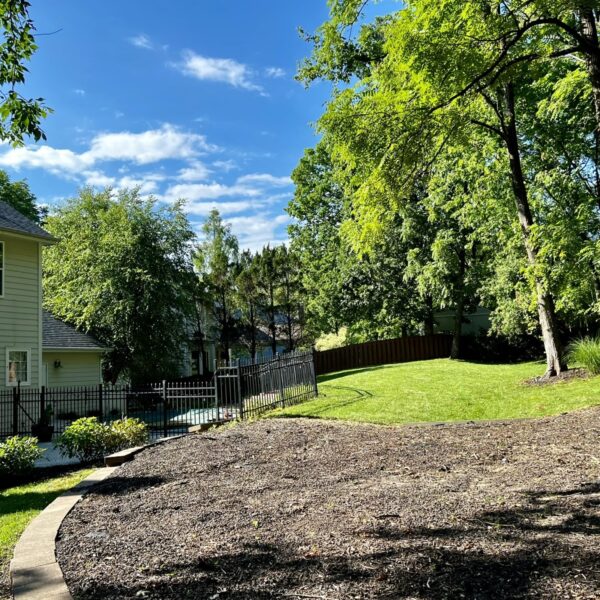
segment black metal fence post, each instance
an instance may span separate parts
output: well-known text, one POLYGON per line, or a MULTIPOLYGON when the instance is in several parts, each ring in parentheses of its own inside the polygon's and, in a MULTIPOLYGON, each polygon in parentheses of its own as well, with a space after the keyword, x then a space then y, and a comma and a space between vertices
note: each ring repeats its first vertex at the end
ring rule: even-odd
POLYGON ((163 411, 163 434, 166 439, 168 432, 168 424, 167 417, 168 419, 167 404, 167 385, 166 380, 163 380, 162 385, 162 389, 163 411))
POLYGON ((101 382, 98 387, 98 418, 100 422, 103 422, 103 412, 104 414, 103 405, 103 386, 101 382))
POLYGON ((310 363, 310 368, 314 391, 316 398, 319 395, 318 388, 316 372, 316 350, 313 346, 312 353, 312 359, 310 363))
POLYGON ((237 393, 239 401, 239 414, 238 416, 241 421, 244 417, 244 399, 242 393, 241 377, 241 373, 240 358, 237 359, 236 370, 237 393))
POLYGON ((46 387, 42 386, 40 390, 40 416, 39 414, 40 421, 45 418, 46 406, 46 387))
POLYGON ((279 384, 281 400, 281 406, 284 407, 285 405, 285 389, 283 379, 282 369, 281 362, 281 356, 279 353, 277 356, 277 367, 279 384))
POLYGON ((18 421, 19 399, 19 393, 20 381, 13 389, 13 403, 12 426, 12 432, 14 436, 18 435, 18 421))

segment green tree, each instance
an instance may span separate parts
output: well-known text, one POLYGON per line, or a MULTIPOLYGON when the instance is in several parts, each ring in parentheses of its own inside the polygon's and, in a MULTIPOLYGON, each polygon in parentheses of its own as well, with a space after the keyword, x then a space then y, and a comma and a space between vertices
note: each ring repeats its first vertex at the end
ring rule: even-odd
POLYGON ((233 342, 237 339, 238 329, 238 320, 236 316, 236 276, 239 260, 239 247, 237 238, 231 231, 231 226, 224 223, 218 211, 213 208, 202 227, 203 241, 197 246, 194 263, 202 285, 212 306, 212 310, 219 329, 221 346, 224 356, 228 358, 233 342))
MULTIPOLYGON (((351 200, 351 217, 344 222, 343 233, 359 251, 372 250, 388 225, 411 200, 419 186, 428 186, 432 170, 443 164, 455 169, 446 157, 454 156, 479 177, 469 184, 470 194, 476 198, 475 208, 457 222, 469 238, 477 231, 490 239, 495 235, 511 238, 504 248, 514 248, 513 238, 518 232, 525 262, 511 261, 529 292, 537 313, 538 327, 545 344, 548 375, 560 372, 565 366, 561 348, 559 312, 569 307, 562 299, 583 297, 567 290, 569 268, 585 264, 588 270, 596 263, 594 222, 584 217, 572 218, 570 213, 588 211, 587 199, 578 205, 564 200, 580 172, 589 172, 581 161, 594 153, 581 149, 574 159, 566 154, 577 147, 572 139, 568 145, 557 133, 568 131, 564 126, 555 128, 553 137, 536 123, 536 117, 562 95, 569 95, 581 77, 582 63, 566 59, 572 53, 594 57, 590 42, 580 48, 564 47, 565 41, 577 28, 566 28, 553 17, 536 18, 532 11, 549 10, 550 2, 513 3, 462 1, 429 2, 413 0, 383 23, 383 58, 371 64, 366 76, 339 49, 351 42, 355 23, 365 3, 354 0, 331 1, 331 20, 321 29, 331 33, 318 39, 312 61, 320 67, 312 72, 339 82, 350 78, 341 76, 345 63, 357 80, 354 86, 336 92, 319 126, 333 146, 332 155, 345 173, 345 185, 351 200), (560 153, 560 160, 571 165, 571 173, 551 165, 541 141, 560 153), (563 267, 555 260, 562 255, 574 261, 563 267), (549 35, 549 27, 558 27, 565 36, 549 35), (505 211, 509 201, 513 204, 512 217, 505 211), (578 248, 577 237, 589 240, 578 248), (575 261, 586 250, 585 261, 575 261), (559 202, 551 193, 560 190, 559 202), (552 191, 546 183, 554 178, 552 191), (563 184, 556 185, 560 173, 563 184)), ((559 3, 578 23, 581 32, 586 26, 576 5, 559 3)), ((304 70, 299 74, 309 81, 313 75, 304 70)), ((561 114, 561 125, 566 124, 567 114, 561 114)))
POLYGON ((1 0, 0 5, 0 27, 2 34, 0 45, 0 139, 6 140, 15 145, 22 145, 24 136, 31 136, 37 141, 46 137, 41 127, 41 122, 51 110, 44 104, 43 98, 32 99, 25 97, 17 91, 18 86, 24 84, 27 71, 26 64, 38 48, 34 36, 35 27, 29 16, 30 1, 24 0, 1 0))
POLYGON ((261 300, 260 313, 260 317, 266 326, 269 333, 271 351, 274 356, 277 352, 277 339, 279 331, 278 318, 280 311, 280 307, 277 302, 277 291, 280 284, 281 272, 278 250, 268 245, 261 250, 257 257, 258 280, 261 300))
POLYGON ((277 297, 277 303, 280 308, 281 316, 284 320, 284 328, 287 341, 287 351, 293 351, 302 339, 302 331, 304 318, 303 293, 301 282, 300 264, 299 257, 284 244, 276 248, 277 256, 277 263, 279 270, 279 285, 276 293, 277 297))
POLYGON ((259 261, 257 255, 253 255, 248 249, 241 253, 237 267, 236 284, 237 304, 240 308, 242 319, 242 330, 241 341, 247 345, 251 358, 255 360, 257 352, 257 340, 258 326, 260 321, 261 291, 260 284, 259 261))
POLYGON ((48 217, 46 227, 59 241, 56 245, 46 248, 44 258, 44 304, 53 314, 94 335, 110 347, 107 364, 109 378, 113 381, 124 371, 134 382, 151 381, 179 374, 183 346, 187 341, 187 326, 193 315, 193 274, 189 247, 194 235, 180 203, 168 208, 158 206, 155 199, 143 199, 137 190, 124 190, 116 194, 110 189, 99 192, 86 188, 64 206, 48 217))
POLYGON ((0 200, 5 202, 12 206, 25 216, 37 223, 41 222, 47 213, 47 211, 39 207, 36 202, 36 197, 31 191, 26 181, 11 181, 7 173, 0 170, 0 200))

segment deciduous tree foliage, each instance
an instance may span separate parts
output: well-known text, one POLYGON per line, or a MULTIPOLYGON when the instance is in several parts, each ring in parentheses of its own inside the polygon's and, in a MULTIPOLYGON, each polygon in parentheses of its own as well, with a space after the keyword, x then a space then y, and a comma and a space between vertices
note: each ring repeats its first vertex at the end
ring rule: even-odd
POLYGON ((229 358, 230 350, 237 338, 236 297, 236 277, 239 260, 239 253, 238 240, 231 231, 231 226, 224 223, 218 211, 213 208, 202 227, 203 241, 197 246, 194 262, 197 271, 208 302, 218 326, 221 346, 225 358, 229 358))
POLYGON ((329 147, 334 172, 347 200, 341 235, 359 253, 378 254, 378 245, 392 223, 402 222, 402 232, 415 229, 413 215, 425 212, 429 233, 418 242, 407 235, 409 262, 403 281, 414 280, 421 291, 428 290, 436 306, 454 306, 458 326, 464 303, 483 299, 493 310, 494 330, 509 335, 536 328, 544 340, 549 376, 565 368, 561 338, 579 329, 594 329, 598 322, 598 167, 597 68, 599 64, 596 2, 413 0, 392 15, 361 27, 358 21, 366 3, 355 0, 331 0, 331 19, 312 37, 314 52, 301 68, 298 76, 307 83, 322 76, 336 82, 333 97, 318 125, 329 147), (377 39, 377 52, 368 53, 363 39, 377 39))
POLYGON ((5 171, 0 171, 0 200, 7 203, 16 209, 22 214, 35 222, 40 223, 46 215, 46 211, 37 205, 36 198, 29 188, 28 184, 25 180, 19 181, 11 181, 8 175, 5 171))
POLYGON ((41 127, 41 122, 51 110, 44 104, 44 98, 26 98, 18 91, 18 87, 24 83, 27 72, 26 64, 37 50, 37 46, 34 35, 35 27, 29 16, 30 1, 25 0, 1 0, 0 5, 0 138, 16 145, 22 145, 24 136, 31 136, 37 141, 46 137, 41 127))
POLYGON ((190 249, 194 234, 179 203, 167 208, 158 206, 156 200, 141 198, 137 190, 126 190, 116 193, 109 189, 99 192, 86 188, 47 218, 46 228, 60 241, 44 251, 44 305, 56 316, 94 335, 110 347, 106 364, 108 375, 114 381, 123 371, 134 381, 154 381, 179 374, 183 344, 188 342, 187 324, 193 316, 192 271, 190 249))

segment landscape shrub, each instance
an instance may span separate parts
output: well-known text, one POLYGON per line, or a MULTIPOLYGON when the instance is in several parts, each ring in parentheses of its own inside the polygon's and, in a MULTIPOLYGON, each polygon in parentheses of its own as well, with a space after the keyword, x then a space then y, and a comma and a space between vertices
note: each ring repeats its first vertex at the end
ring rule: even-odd
POLYGON ((24 437, 15 436, 9 438, 4 442, 0 443, 0 476, 5 477, 10 477, 22 475, 32 470, 34 466, 35 461, 41 457, 44 451, 37 446, 37 438, 28 436, 24 437))
POLYGON ((115 437, 115 443, 119 446, 117 450, 142 445, 148 441, 148 432, 146 424, 135 418, 123 418, 110 423, 115 437))
POLYGON ((100 423, 96 417, 79 418, 71 424, 60 437, 56 445, 62 453, 71 458, 77 458, 84 462, 98 461, 108 454, 133 446, 138 446, 146 442, 148 438, 147 426, 137 419, 126 418, 115 421, 108 424, 100 423))
POLYGON ((570 344, 568 352, 568 358, 570 362, 575 362, 582 365, 591 373, 596 375, 600 374, 600 337, 593 338, 587 337, 575 341, 570 344))

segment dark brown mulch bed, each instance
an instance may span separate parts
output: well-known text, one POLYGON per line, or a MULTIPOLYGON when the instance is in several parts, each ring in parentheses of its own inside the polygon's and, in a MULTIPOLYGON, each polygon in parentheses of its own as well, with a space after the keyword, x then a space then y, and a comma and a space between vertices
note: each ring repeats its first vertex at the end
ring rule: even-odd
POLYGON ((485 599, 516 598, 600 598, 600 408, 536 421, 399 428, 300 419, 259 421, 216 433, 185 437, 145 451, 87 497, 69 514, 60 531, 57 554, 70 588, 77 599, 149 598, 154 599, 380 598, 485 599))
POLYGON ((528 380, 524 381, 524 385, 538 386, 542 386, 555 384, 574 379, 587 379, 590 377, 590 373, 586 369, 580 368, 574 368, 563 372, 559 375, 551 376, 552 377, 541 376, 535 377, 528 380))

